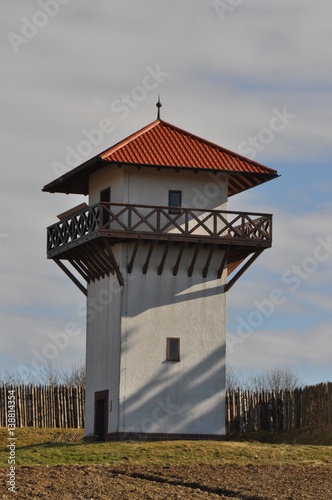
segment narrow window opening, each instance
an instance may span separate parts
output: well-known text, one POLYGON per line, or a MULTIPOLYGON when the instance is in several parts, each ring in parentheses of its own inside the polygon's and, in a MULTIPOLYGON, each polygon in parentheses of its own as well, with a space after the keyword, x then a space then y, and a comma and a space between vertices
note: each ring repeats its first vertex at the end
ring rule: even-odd
MULTIPOLYGON (((111 188, 109 187, 100 191, 100 202, 103 203, 107 203, 109 204, 111 200, 111 188)), ((102 216, 102 226, 105 226, 110 220, 110 216, 107 205, 103 205, 101 206, 102 216)))
POLYGON ((109 203, 110 202, 111 192, 111 188, 109 187, 100 191, 100 201, 103 202, 109 203))
POLYGON ((176 214, 180 213, 180 209, 182 202, 182 192, 180 191, 176 191, 170 190, 169 193, 169 208, 169 213, 172 214, 176 214))
POLYGON ((168 337, 167 340, 167 361, 172 362, 179 362, 180 360, 180 338, 172 338, 168 337))

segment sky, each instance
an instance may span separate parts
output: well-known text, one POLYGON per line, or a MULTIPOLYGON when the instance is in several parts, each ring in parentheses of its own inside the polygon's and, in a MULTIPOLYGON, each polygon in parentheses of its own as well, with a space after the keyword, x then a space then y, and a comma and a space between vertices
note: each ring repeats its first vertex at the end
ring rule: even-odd
POLYGON ((56 215, 86 200, 81 196, 42 193, 42 187, 60 175, 153 121, 156 116, 155 102, 161 94, 161 119, 278 170, 279 178, 230 199, 229 209, 274 214, 273 247, 263 254, 228 293, 227 362, 245 377, 258 371, 287 366, 307 385, 332 380, 332 287, 332 177, 331 172, 332 102, 331 28, 332 4, 327 0, 269 0, 222 0, 144 1, 122 0, 93 2, 66 0, 2 0, 0 55, 2 62, 1 89, 0 280, 0 371, 28 373, 45 354, 65 370, 85 359, 85 319, 82 313, 85 297, 54 263, 46 258, 46 227, 56 222, 56 215), (67 330, 76 332, 60 343, 61 333, 67 330))

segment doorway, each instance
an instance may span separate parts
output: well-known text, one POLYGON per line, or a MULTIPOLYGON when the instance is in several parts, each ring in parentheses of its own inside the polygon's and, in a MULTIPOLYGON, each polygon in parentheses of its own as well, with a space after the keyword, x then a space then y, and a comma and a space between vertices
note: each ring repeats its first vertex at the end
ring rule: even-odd
POLYGON ((105 441, 107 436, 108 428, 108 390, 104 390, 106 391, 101 391, 95 392, 95 424, 94 435, 98 441, 105 441))

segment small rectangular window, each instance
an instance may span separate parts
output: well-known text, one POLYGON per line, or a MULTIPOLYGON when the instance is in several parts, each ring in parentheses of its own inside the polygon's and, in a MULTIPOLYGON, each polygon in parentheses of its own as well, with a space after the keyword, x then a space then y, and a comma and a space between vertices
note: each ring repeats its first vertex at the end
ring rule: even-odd
POLYGON ((180 339, 178 338, 167 338, 167 361, 173 362, 177 362, 180 361, 180 339))
POLYGON ((169 208, 169 213, 172 214, 176 214, 180 213, 180 211, 179 207, 181 207, 182 199, 182 192, 180 191, 171 191, 170 189, 169 194, 169 207, 175 207, 173 208, 169 208))

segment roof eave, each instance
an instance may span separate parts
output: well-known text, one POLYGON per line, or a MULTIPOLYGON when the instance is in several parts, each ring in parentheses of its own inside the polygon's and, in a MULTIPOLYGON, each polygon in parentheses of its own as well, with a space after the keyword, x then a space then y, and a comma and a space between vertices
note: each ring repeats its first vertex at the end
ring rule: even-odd
POLYGON ((190 170, 196 173, 201 172, 206 172, 216 174, 220 173, 229 175, 230 181, 230 186, 227 195, 232 196, 279 177, 278 173, 270 172, 261 173, 253 172, 243 172, 212 169, 190 166, 151 165, 147 164, 145 165, 133 163, 125 163, 113 162, 108 159, 104 160, 98 155, 61 176, 45 186, 41 191, 52 193, 80 194, 85 195, 89 194, 89 176, 93 173, 106 165, 129 166, 139 168, 156 168, 157 170, 164 169, 173 169, 186 171, 190 170))
POLYGON ((98 155, 90 159, 49 183, 43 187, 42 191, 51 193, 82 194, 87 195, 89 190, 89 177, 91 173, 101 168, 102 161, 98 155))
POLYGON ((280 177, 280 175, 276 173, 271 174, 269 173, 252 173, 228 172, 229 176, 229 183, 228 196, 230 197, 258 186, 276 178, 280 177))

